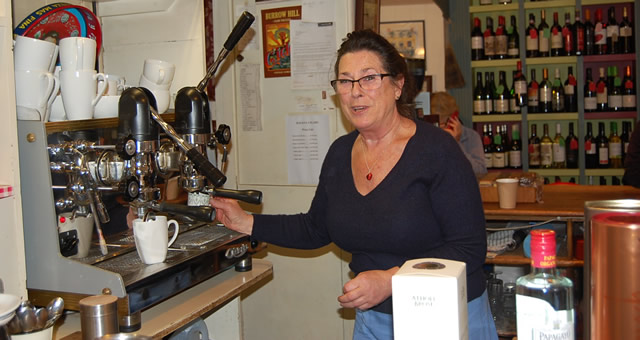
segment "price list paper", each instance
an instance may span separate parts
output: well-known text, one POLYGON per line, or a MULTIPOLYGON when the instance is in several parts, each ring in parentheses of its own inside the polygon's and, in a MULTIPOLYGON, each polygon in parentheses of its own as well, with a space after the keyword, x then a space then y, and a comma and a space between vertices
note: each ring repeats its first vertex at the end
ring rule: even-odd
POLYGON ((287 118, 287 147, 288 169, 288 183, 302 185, 317 185, 321 167, 330 143, 329 122, 329 116, 324 114, 312 115, 299 115, 289 115, 287 118))

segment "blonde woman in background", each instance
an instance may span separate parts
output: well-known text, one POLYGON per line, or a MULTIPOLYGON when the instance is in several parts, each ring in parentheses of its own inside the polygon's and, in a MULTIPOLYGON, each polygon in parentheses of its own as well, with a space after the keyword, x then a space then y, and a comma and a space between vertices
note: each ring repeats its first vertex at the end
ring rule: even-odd
POLYGON ((456 102, 455 98, 446 92, 436 92, 431 95, 430 102, 430 106, 431 114, 435 114, 439 115, 439 126, 454 137, 464 154, 471 164, 477 178, 484 176, 487 172, 484 156, 484 151, 481 138, 475 130, 463 126, 458 116, 459 109, 456 102))

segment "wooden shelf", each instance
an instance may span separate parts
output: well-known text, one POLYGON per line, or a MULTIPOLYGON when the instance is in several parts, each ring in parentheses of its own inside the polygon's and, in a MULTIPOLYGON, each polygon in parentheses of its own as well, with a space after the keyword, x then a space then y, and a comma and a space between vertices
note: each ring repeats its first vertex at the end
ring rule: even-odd
POLYGON ((586 169, 585 171, 585 175, 588 176, 623 176, 624 174, 624 169, 586 169))
MULTIPOLYGON (((118 118, 103 118, 101 119, 81 120, 69 121, 49 122, 45 123, 47 133, 70 131, 90 130, 104 128, 116 128, 118 125, 118 118)), ((161 114, 162 119, 169 123, 175 122, 175 116, 172 112, 168 114, 161 114)))
POLYGON ((579 176, 579 169, 554 168, 550 169, 529 169, 529 172, 533 172, 538 174, 542 176, 579 176))
POLYGON ((517 3, 507 4, 486 5, 478 6, 470 6, 469 8, 469 12, 472 13, 484 13, 489 12, 512 11, 517 11, 518 9, 518 3, 516 2, 517 3))
POLYGON ((603 5, 621 3, 634 3, 634 0, 582 0, 581 2, 582 6, 593 5, 603 5))
POLYGON ((630 53, 628 54, 618 54, 596 55, 588 55, 583 57, 583 61, 586 63, 607 62, 614 62, 627 61, 634 62, 636 59, 636 53, 630 53))
POLYGON ((559 120, 578 120, 578 112, 574 113, 547 113, 527 114, 527 121, 545 121, 554 120, 552 121, 559 120))
POLYGON ((524 8, 527 9, 539 9, 543 8, 566 7, 575 7, 576 0, 556 0, 554 1, 543 1, 529 2, 525 2, 525 4, 524 8))
POLYGON ((638 117, 638 113, 635 111, 609 111, 605 112, 585 112, 584 115, 585 119, 589 120, 600 119, 606 120, 613 119, 635 119, 638 117))
MULTIPOLYGON (((520 254, 516 255, 506 254, 496 256, 495 258, 487 258, 485 262, 486 264, 505 265, 530 265, 532 260, 520 254)), ((557 258, 557 267, 581 267, 584 265, 584 261, 575 259, 565 258, 557 258)))
POLYGON ((517 62, 521 59, 517 58, 510 58, 506 59, 486 60, 482 60, 472 61, 471 64, 472 68, 480 68, 503 67, 517 67, 517 62))
POLYGON ((521 121, 522 119, 522 115, 520 114, 494 114, 490 115, 476 115, 472 116, 472 121, 475 122, 500 122, 521 121))
POLYGON ((577 64, 577 56, 561 56, 559 57, 544 57, 526 58, 526 65, 539 65, 560 64, 577 64))

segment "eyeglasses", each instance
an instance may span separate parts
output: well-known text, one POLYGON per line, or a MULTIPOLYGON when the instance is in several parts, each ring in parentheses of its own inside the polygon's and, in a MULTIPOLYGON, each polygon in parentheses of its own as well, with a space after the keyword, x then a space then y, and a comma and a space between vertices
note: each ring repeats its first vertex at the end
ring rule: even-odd
POLYGON ((337 79, 330 82, 332 86, 337 93, 344 94, 350 92, 353 88, 356 81, 362 89, 367 90, 372 90, 380 88, 382 83, 382 79, 387 76, 394 76, 391 74, 371 74, 356 80, 346 79, 337 79))

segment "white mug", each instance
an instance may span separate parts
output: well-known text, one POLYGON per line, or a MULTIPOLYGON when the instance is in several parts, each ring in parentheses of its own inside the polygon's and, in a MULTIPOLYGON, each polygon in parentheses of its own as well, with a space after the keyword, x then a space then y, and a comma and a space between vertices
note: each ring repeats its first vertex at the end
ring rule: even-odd
POLYGON ((60 40, 59 44, 60 62, 62 69, 68 71, 91 70, 95 70, 96 54, 96 41, 90 38, 80 37, 68 37, 60 40))
POLYGON ((69 212, 59 214, 58 219, 58 228, 59 232, 64 232, 73 230, 77 230, 77 237, 78 241, 77 248, 77 254, 70 257, 75 258, 83 258, 88 255, 92 239, 94 224, 94 219, 92 214, 88 214, 87 216, 78 216, 80 215, 73 216, 73 213, 69 212))
POLYGON ((63 121, 67 120, 67 119, 61 95, 57 95, 54 100, 51 106, 50 110, 49 121, 52 122, 63 121))
POLYGON ((95 110, 93 117, 97 119, 102 118, 112 118, 118 116, 118 107, 120 95, 104 95, 96 105, 95 110))
POLYGON ((89 70, 71 71, 63 69, 60 73, 60 85, 63 103, 66 114, 68 120, 77 120, 92 119, 96 105, 100 100, 106 91, 106 83, 104 80, 104 74, 98 73, 94 70, 89 70), (103 80, 99 87, 97 81, 101 79, 103 80))
POLYGON ((35 70, 53 72, 58 54, 58 46, 51 42, 23 36, 16 36, 14 47, 14 70, 35 70))
POLYGON ((174 76, 175 70, 175 65, 171 63, 165 61, 153 59, 147 59, 144 61, 143 74, 148 80, 157 85, 164 85, 171 84, 174 76))
POLYGON ((119 95, 123 92, 125 84, 125 78, 122 76, 111 74, 105 74, 105 78, 108 84, 107 85, 107 90, 106 95, 110 96, 114 96, 119 95))
POLYGON ((179 231, 179 223, 175 220, 167 220, 167 216, 157 215, 154 220, 147 220, 146 222, 141 219, 135 219, 133 222, 133 229, 136 248, 139 256, 143 263, 148 264, 152 264, 164 262, 167 254, 168 248, 177 238, 179 231), (174 233, 171 239, 168 238, 168 229, 170 225, 174 225, 174 233))
POLYGON ((141 75, 140 82, 140 87, 146 88, 153 94, 156 104, 157 110, 160 114, 164 113, 168 110, 170 102, 171 96, 169 89, 171 84, 161 85, 157 85, 153 83, 149 80, 143 75, 141 75))
POLYGON ((16 102, 18 117, 21 120, 42 120, 46 122, 48 119, 48 113, 58 91, 60 85, 57 79, 52 74, 47 71, 21 70, 14 71, 16 88, 16 102))

